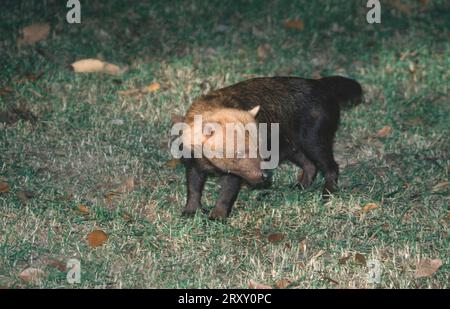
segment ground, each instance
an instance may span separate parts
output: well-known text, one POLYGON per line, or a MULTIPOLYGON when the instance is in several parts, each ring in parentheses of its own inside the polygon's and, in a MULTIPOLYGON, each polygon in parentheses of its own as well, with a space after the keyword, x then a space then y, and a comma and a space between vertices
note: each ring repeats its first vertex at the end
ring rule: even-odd
MULTIPOLYGON (((449 143, 448 66, 449 50, 449 4, 445 1, 400 1, 382 4, 381 24, 366 23, 366 1, 138 1, 133 5, 112 1, 82 1, 81 24, 67 24, 65 1, 4 1, 0 15, 0 287, 73 287, 66 280, 65 264, 71 257, 81 260, 81 282, 74 287, 121 288, 245 288, 255 284, 293 288, 449 288, 449 143), (255 76, 291 75, 314 78, 335 74, 349 76, 361 82, 366 96, 362 105, 343 113, 334 151, 341 170, 339 193, 324 205, 320 197, 323 180, 320 176, 311 189, 302 192, 293 186, 299 169, 287 164, 277 168, 272 189, 242 190, 230 218, 225 222, 209 221, 203 213, 187 219, 180 215, 186 199, 184 169, 171 160, 168 145, 172 114, 183 114, 197 95, 255 76), (68 64, 83 58, 101 59, 128 69, 121 75, 74 73, 68 64), (32 45, 17 45, 20 29, 36 22, 50 22, 50 36, 32 45), (422 260, 442 261, 442 266, 433 273, 416 279, 422 260), (374 284, 367 280, 369 259, 380 261, 381 281, 374 284), (94 230, 103 230, 109 238, 101 246, 93 247, 86 238, 94 230), (138 91, 153 83, 161 84, 150 91, 138 91), (33 278, 22 272, 30 268, 33 278)), ((207 185, 203 205, 211 210, 217 195, 218 184, 212 178, 207 185)))

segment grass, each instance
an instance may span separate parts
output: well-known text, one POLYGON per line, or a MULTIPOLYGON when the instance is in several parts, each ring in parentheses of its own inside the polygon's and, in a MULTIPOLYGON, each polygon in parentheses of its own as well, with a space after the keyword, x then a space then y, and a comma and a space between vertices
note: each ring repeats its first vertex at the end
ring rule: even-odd
MULTIPOLYGON (((170 1, 144 1, 131 5, 115 1, 83 1, 81 25, 67 24, 65 20, 66 8, 60 1, 5 1, 0 12, 0 112, 16 107, 31 111, 37 118, 36 122, 23 119, 11 124, 0 122, 0 180, 9 183, 9 192, 0 193, 0 286, 12 288, 33 287, 69 287, 65 273, 49 262, 78 258, 82 264, 82 288, 247 288, 250 280, 274 286, 278 280, 289 279, 291 288, 449 288, 448 186, 443 185, 450 171, 448 85, 449 63, 448 2, 436 0, 422 6, 418 1, 402 1, 412 8, 410 16, 382 2, 382 24, 366 24, 365 1, 170 1), (208 221, 206 214, 187 219, 180 216, 185 200, 184 172, 182 166, 168 167, 170 114, 183 114, 195 97, 207 91, 255 76, 292 75, 307 77, 343 74, 360 80, 365 92, 365 103, 344 113, 336 141, 336 157, 341 166, 340 193, 327 205, 319 200, 323 181, 320 176, 311 190, 301 191, 291 188, 298 170, 290 165, 282 165, 276 170, 273 188, 263 191, 242 190, 231 216, 225 223, 208 221), (130 68, 124 75, 76 74, 67 69, 68 64, 81 58, 99 58, 130 68), (49 38, 29 47, 18 47, 16 43, 20 29, 30 23, 50 21, 52 28, 49 38), (443 264, 436 273, 426 278, 414 279, 417 261, 428 258, 442 260, 443 264), (382 268, 381 282, 373 285, 366 280, 368 270, 359 256, 380 261, 382 268), (91 248, 86 241, 87 234, 96 229, 104 230, 110 236, 103 246, 91 248), (161 90, 141 95, 120 95, 117 91, 146 86, 153 82, 160 82, 161 90), (27 266, 42 269, 46 275, 39 280, 29 282, 18 277, 27 266), (301 18, 305 26, 303 31, 284 29, 283 20, 301 18), (257 47, 267 43, 273 48, 273 54, 263 61, 258 58, 257 47), (134 179, 120 195, 110 195, 127 179, 134 179), (387 125, 393 129, 387 137, 378 137, 376 133, 387 125), (270 243, 268 235, 282 232, 284 239, 270 243), (368 203, 376 203, 379 207, 366 213, 361 210, 368 203), (84 214, 78 210, 78 205, 87 205, 90 213, 84 214), (33 192, 36 196, 23 198, 23 191, 33 192)), ((208 182, 203 204, 211 210, 217 195, 218 184, 213 179, 208 182)))

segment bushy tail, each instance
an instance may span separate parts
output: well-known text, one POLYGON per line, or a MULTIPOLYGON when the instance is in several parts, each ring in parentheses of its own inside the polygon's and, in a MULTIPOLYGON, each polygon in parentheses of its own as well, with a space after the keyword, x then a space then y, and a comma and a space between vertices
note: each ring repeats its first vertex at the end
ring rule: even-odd
POLYGON ((362 90, 361 86, 357 81, 352 79, 339 76, 332 76, 328 77, 325 77, 318 80, 320 84, 321 90, 327 93, 329 97, 338 103, 342 109, 347 109, 357 105, 361 103, 362 99, 362 90))

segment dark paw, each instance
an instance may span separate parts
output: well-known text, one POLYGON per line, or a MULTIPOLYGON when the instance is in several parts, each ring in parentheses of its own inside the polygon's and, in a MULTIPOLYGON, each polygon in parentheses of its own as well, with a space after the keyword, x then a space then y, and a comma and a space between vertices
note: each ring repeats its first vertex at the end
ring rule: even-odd
POLYGON ((228 217, 228 213, 227 213, 226 209, 221 208, 219 207, 215 207, 211 212, 209 216, 209 219, 212 220, 223 220, 227 218, 228 217))

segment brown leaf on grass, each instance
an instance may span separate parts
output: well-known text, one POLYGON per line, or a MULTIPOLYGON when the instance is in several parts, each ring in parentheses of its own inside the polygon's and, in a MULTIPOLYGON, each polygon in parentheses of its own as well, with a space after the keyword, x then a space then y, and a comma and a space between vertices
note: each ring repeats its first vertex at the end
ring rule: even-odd
POLYGON ((347 255, 347 256, 342 257, 338 260, 338 264, 341 265, 347 264, 346 263, 351 257, 351 255, 347 255))
POLYGON ((270 44, 266 43, 260 45, 257 50, 257 55, 259 60, 262 61, 266 60, 269 57, 273 55, 273 50, 270 44))
POLYGON ((355 258, 355 262, 360 265, 364 265, 364 267, 367 263, 366 262, 366 258, 364 257, 365 256, 359 253, 356 253, 354 257, 355 258))
POLYGON ((117 75, 121 74, 124 70, 119 67, 119 66, 109 63, 96 59, 83 59, 75 62, 71 64, 72 68, 73 68, 74 72, 81 73, 94 73, 92 72, 104 73, 112 75, 117 75))
POLYGON ((276 287, 280 289, 284 289, 289 286, 292 282, 291 280, 287 279, 282 279, 277 281, 276 280, 275 286, 276 284, 276 287))
POLYGON ((51 259, 46 259, 45 262, 48 265, 57 269, 62 272, 66 272, 67 271, 66 264, 62 262, 61 261, 56 259, 50 258, 51 259))
POLYGON ((415 277, 416 279, 425 277, 429 277, 433 275, 443 264, 441 259, 424 259, 419 261, 416 265, 415 277))
POLYGON ((250 280, 249 283, 249 288, 252 289, 272 289, 272 287, 268 285, 258 283, 252 280, 250 280))
POLYGON ((37 23, 25 27, 21 30, 22 36, 22 38, 19 38, 18 43, 20 46, 23 45, 32 45, 42 40, 46 39, 50 32, 50 25, 47 23, 37 23))
POLYGON ((1 182, 0 183, 0 193, 5 193, 9 192, 10 188, 8 183, 3 181, 1 182))
POLYGON ((147 88, 149 92, 155 92, 160 89, 161 86, 160 83, 155 82, 151 84, 150 84, 147 88))
POLYGON ((279 242, 285 238, 285 235, 282 233, 275 233, 268 235, 268 237, 267 238, 270 243, 275 243, 279 242))
POLYGON ((423 6, 427 6, 429 2, 429 0, 419 0, 420 4, 423 6))
POLYGON ((95 230, 90 233, 89 233, 87 237, 88 243, 91 247, 97 247, 102 245, 107 241, 108 237, 108 236, 104 231, 100 230, 95 230))
POLYGON ((37 268, 29 267, 24 270, 19 274, 19 278, 29 283, 35 283, 44 278, 45 276, 45 274, 43 270, 37 268))
POLYGON ((298 19, 289 19, 284 22, 284 27, 288 29, 293 29, 299 31, 303 31, 304 29, 304 23, 302 20, 298 19))
POLYGON ((81 204, 77 206, 77 210, 83 214, 89 214, 90 211, 88 206, 84 205, 85 204, 81 204))
POLYGON ((367 204, 363 207, 362 212, 366 213, 378 208, 379 206, 377 204, 373 203, 369 203, 367 204))
POLYGON ((384 127, 377 132, 376 136, 379 137, 386 137, 390 135, 392 131, 392 128, 390 126, 386 126, 384 127))
POLYGON ((444 191, 448 188, 449 182, 450 181, 444 181, 439 183, 434 186, 433 185, 432 192, 437 192, 444 191))
POLYGON ((168 161, 163 165, 166 167, 171 168, 173 169, 177 167, 177 166, 180 162, 180 160, 178 159, 172 159, 168 161))

